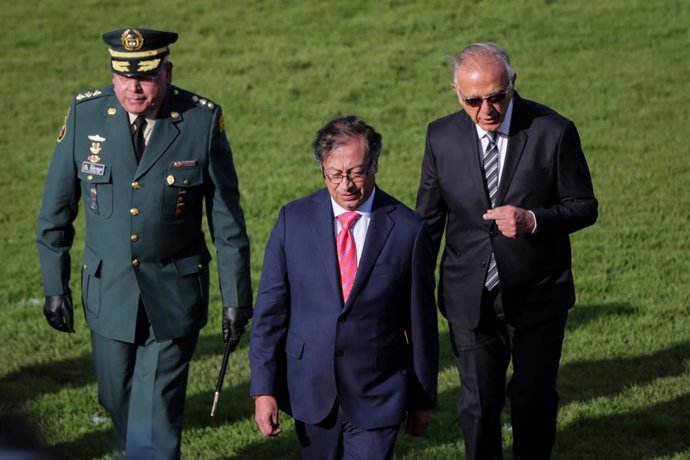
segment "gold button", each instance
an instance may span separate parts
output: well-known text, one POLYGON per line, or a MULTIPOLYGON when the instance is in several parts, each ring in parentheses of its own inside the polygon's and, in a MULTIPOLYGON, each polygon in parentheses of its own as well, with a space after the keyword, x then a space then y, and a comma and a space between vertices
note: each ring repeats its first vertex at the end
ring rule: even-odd
POLYGON ((83 270, 86 271, 87 269, 87 264, 83 264, 83 270))
POLYGON ((138 214, 140 213, 139 210, 137 208, 131 208, 130 210, 130 214, 134 216, 140 215, 138 214))
POLYGON ((92 175, 88 175, 87 178, 90 182, 91 181, 93 180, 93 176, 92 175))
POLYGON ((134 182, 133 181, 131 185, 132 189, 137 190, 140 188, 140 183, 137 181, 134 182))
POLYGON ((203 269, 203 264, 198 264, 198 268, 201 269, 203 269))
POLYGON ((136 234, 132 234, 130 238, 131 241, 134 242, 138 241, 139 240, 139 236, 136 234))
POLYGON ((189 185, 190 183, 190 181, 186 179, 183 181, 184 186, 185 185, 189 185))
POLYGON ((168 184, 169 185, 173 185, 175 182, 175 177, 172 175, 168 175, 166 179, 166 181, 168 184))
POLYGON ((132 260, 132 265, 135 269, 136 268, 140 265, 140 261, 136 258, 132 260))

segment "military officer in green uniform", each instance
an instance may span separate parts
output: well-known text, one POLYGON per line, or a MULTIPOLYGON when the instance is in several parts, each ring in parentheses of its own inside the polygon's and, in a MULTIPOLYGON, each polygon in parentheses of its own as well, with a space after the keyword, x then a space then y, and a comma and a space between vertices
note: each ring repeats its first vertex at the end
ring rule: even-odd
POLYGON ((86 222, 86 235, 82 261, 81 292, 87 324, 90 328, 99 399, 111 417, 127 459, 179 459, 182 420, 189 364, 201 329, 208 317, 210 255, 201 226, 204 208, 215 249, 223 306, 223 337, 236 346, 252 313, 248 239, 238 193, 238 181, 220 107, 212 101, 174 86, 168 48, 179 36, 175 33, 133 28, 108 32, 102 36, 109 47, 113 76, 112 85, 79 94, 72 102, 58 138, 46 180, 36 235, 46 299, 43 311, 50 325, 61 331, 74 333, 72 299, 70 288, 70 251, 75 233, 73 225, 81 198, 86 222))

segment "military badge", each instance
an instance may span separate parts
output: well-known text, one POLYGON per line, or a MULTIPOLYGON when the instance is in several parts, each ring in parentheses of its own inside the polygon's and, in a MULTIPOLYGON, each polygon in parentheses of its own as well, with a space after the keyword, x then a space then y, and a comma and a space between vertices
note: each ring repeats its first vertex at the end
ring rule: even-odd
POLYGON ((121 37, 121 42, 124 48, 129 51, 136 51, 142 48, 144 44, 144 39, 140 31, 136 29, 127 29, 122 32, 121 37))
POLYGON ((223 133, 225 129, 225 124, 224 117, 222 114, 219 120, 219 133, 223 133))
POLYGON ((97 163, 100 162, 101 158, 97 155, 89 155, 87 158, 88 161, 93 163, 97 163))
POLYGON ((186 204, 186 200, 187 190, 183 189, 180 189, 178 193, 178 197, 176 205, 176 217, 179 218, 183 216, 185 212, 186 204))
POLYGON ((89 190, 89 206, 93 212, 98 213, 98 207, 97 188, 93 185, 89 190))
POLYGON ((116 109, 111 107, 112 108, 108 108, 107 113, 108 115, 112 116, 116 114, 117 112, 117 110, 116 109))

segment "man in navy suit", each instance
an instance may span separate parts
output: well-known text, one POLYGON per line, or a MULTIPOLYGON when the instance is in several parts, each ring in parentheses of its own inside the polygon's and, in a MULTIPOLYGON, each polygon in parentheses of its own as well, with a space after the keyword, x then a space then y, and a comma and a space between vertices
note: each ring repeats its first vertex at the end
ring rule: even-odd
POLYGON ((251 394, 255 400, 255 419, 261 433, 268 437, 280 434, 278 408, 293 416, 304 458, 317 460, 349 458, 391 459, 400 424, 407 418, 406 433, 421 436, 429 425, 436 402, 438 359, 438 335, 434 296, 434 259, 426 224, 418 215, 374 185, 382 143, 380 134, 356 116, 333 119, 319 131, 314 144, 315 156, 321 168, 326 188, 283 206, 267 245, 250 338, 251 394))
POLYGON ((459 413, 464 434, 467 459, 501 459, 501 413, 506 395, 506 372, 512 359, 513 373, 507 392, 510 399, 514 459, 548 459, 555 439, 558 399, 556 381, 567 315, 575 300, 569 234, 594 223, 598 213, 590 176, 574 123, 543 105, 521 98, 515 91, 516 76, 506 52, 494 44, 482 43, 469 46, 455 59, 453 90, 464 110, 436 120, 429 125, 416 208, 429 225, 436 255, 445 230, 445 241, 439 287, 439 308, 449 322, 453 350, 462 382, 463 398, 459 413))

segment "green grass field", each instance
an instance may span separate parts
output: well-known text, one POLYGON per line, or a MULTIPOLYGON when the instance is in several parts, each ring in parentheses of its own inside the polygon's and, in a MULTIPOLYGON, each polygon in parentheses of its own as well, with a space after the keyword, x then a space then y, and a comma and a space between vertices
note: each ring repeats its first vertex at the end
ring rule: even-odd
MULTIPOLYGON (((72 96, 109 82, 108 56, 99 35, 114 28, 137 26, 178 31, 181 39, 172 48, 175 84, 205 95, 222 105, 240 179, 242 199, 252 245, 253 283, 258 283, 264 246, 281 204, 321 187, 320 173, 311 157, 310 144, 317 129, 336 114, 359 113, 383 134, 385 150, 377 177, 380 186, 413 207, 427 122, 460 108, 450 89, 449 57, 474 41, 495 40, 511 53, 520 95, 545 103, 576 121, 601 205, 599 222, 572 237, 578 301, 568 323, 559 383, 562 399, 555 459, 690 459, 690 237, 690 150, 688 146, 690 115, 689 2, 682 0, 548 0, 456 2, 434 0, 325 2, 261 0, 256 2, 159 0, 129 4, 99 0, 55 0, 42 2, 7 2, 2 6, 0 101, 4 114, 0 123, 0 180, 5 191, 0 211, 2 245, 0 249, 0 413, 24 412, 37 422, 55 459, 114 458, 110 445, 112 427, 97 399, 90 358, 89 333, 81 313, 76 313, 76 334, 60 334, 45 323, 41 308, 43 297, 33 233, 45 175, 56 137, 72 96)), ((284 416, 284 435, 265 441, 254 427, 246 342, 234 353, 216 418, 208 416, 223 347, 220 337, 220 302, 216 283, 212 285, 211 323, 203 330, 191 370, 183 444, 185 459, 299 459, 291 422, 284 416)), ((447 327, 441 323, 440 403, 428 435, 420 439, 401 435, 395 452, 398 459, 462 459, 463 442, 455 413, 460 394, 457 375, 450 356, 447 327)), ((81 256, 83 222, 79 221, 73 261, 81 256)), ((72 289, 78 294, 78 267, 74 266, 72 289)), ((506 430, 504 438, 507 453, 511 434, 506 430)))

